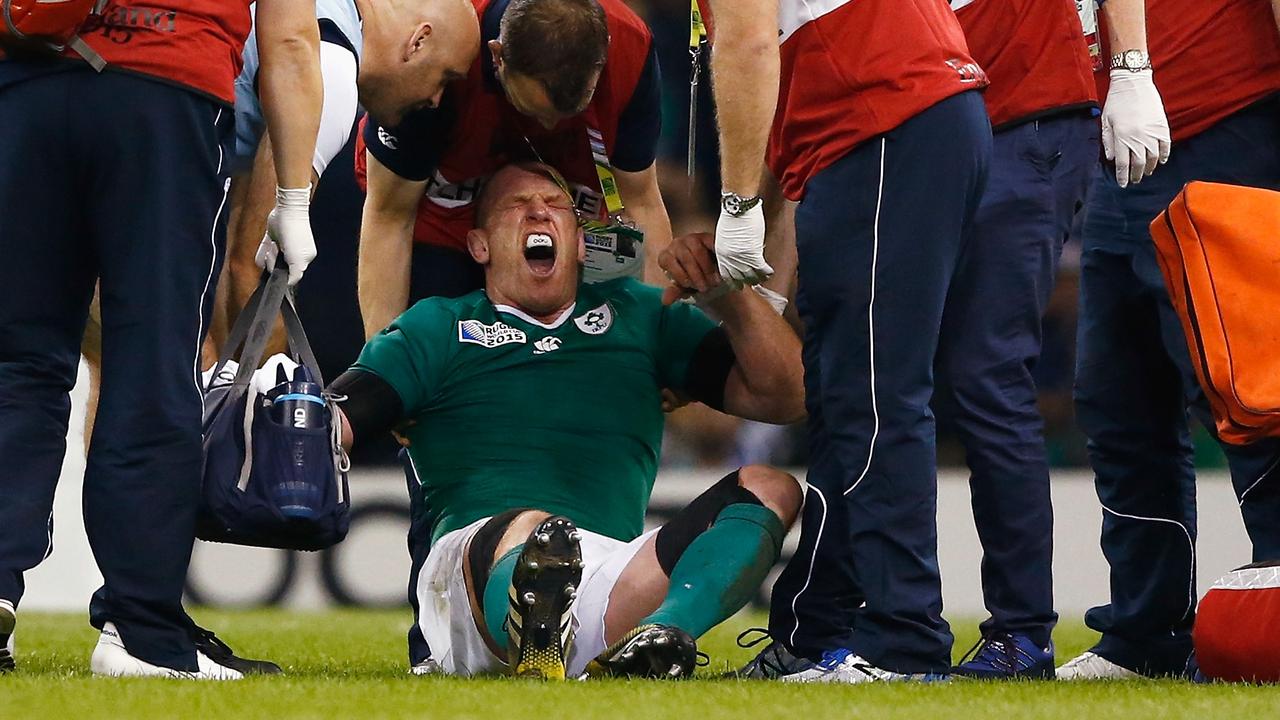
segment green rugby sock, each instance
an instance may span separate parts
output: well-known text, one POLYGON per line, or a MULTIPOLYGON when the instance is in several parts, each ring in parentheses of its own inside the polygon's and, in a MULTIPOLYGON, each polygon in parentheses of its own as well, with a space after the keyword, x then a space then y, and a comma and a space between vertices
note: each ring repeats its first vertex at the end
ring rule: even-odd
POLYGON ((671 571, 669 591, 662 605, 639 624, 660 624, 676 626, 697 638, 741 609, 752 599, 779 556, 785 532, 782 522, 775 513, 762 505, 736 502, 724 508, 709 529, 697 537, 682 554, 671 571))
POLYGON ((513 574, 524 544, 521 544, 508 551, 493 566, 483 592, 483 611, 486 628, 498 647, 505 653, 508 646, 508 634, 505 628, 509 607, 509 596, 513 574))

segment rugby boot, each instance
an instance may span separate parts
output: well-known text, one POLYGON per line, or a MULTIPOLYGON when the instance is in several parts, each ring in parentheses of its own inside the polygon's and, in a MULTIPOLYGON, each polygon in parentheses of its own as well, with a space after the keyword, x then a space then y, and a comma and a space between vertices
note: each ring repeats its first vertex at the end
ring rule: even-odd
POLYGON ((572 608, 582 576, 583 564, 580 542, 581 534, 570 519, 556 515, 543 520, 530 534, 519 556, 512 578, 507 619, 509 671, 516 676, 561 680, 566 678, 566 664, 573 643, 572 608))
POLYGON ((589 675, 601 675, 671 679, 687 678, 693 674, 698 662, 698 652, 694 638, 679 628, 670 625, 648 624, 635 628, 589 663, 587 671, 589 675))
POLYGON ((9 601, 0 599, 0 672, 6 672, 14 670, 16 666, 13 635, 16 623, 16 609, 9 601))
POLYGON ((1002 632, 996 632, 982 638, 964 657, 958 665, 952 669, 952 673, 959 676, 980 679, 1051 679, 1055 678, 1054 649, 1051 641, 1047 647, 1040 647, 1027 635, 1002 632))

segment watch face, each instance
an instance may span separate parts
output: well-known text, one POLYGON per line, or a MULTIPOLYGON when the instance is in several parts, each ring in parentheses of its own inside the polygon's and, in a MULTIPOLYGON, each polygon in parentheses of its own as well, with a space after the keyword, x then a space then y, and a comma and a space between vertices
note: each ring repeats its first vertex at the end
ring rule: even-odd
POLYGON ((1143 68, 1146 63, 1146 54, 1140 50, 1129 50, 1123 53, 1123 63, 1126 68, 1132 70, 1137 70, 1143 68))
POLYGON ((738 215, 741 210, 741 200, 738 196, 729 195, 722 198, 722 204, 725 211, 732 215, 738 215))

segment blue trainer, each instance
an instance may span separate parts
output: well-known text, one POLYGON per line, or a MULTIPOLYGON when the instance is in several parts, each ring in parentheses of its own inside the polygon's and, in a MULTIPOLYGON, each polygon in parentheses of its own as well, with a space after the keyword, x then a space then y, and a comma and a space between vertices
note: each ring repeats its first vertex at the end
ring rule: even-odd
POLYGON ((983 679, 1053 679, 1055 675, 1054 647, 1051 641, 1047 647, 1039 647, 1028 635, 1000 632, 996 632, 982 638, 962 659, 959 665, 953 668, 953 674, 965 677, 983 679))

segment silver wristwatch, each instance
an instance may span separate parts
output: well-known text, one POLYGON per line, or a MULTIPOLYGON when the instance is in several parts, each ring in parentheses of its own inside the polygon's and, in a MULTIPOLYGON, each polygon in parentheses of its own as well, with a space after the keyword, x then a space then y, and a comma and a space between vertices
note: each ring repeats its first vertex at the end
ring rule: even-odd
POLYGON ((1136 72, 1152 69, 1149 55, 1146 51, 1133 49, 1122 52, 1112 56, 1110 63, 1110 70, 1117 70, 1121 69, 1136 72))
POLYGON ((721 204, 723 211, 734 217, 740 217, 753 208, 761 202, 761 197, 757 196, 751 197, 744 197, 732 192, 722 192, 721 197, 721 204))

